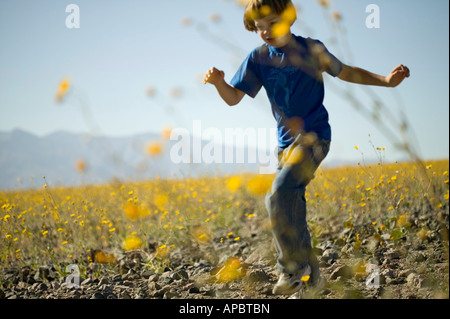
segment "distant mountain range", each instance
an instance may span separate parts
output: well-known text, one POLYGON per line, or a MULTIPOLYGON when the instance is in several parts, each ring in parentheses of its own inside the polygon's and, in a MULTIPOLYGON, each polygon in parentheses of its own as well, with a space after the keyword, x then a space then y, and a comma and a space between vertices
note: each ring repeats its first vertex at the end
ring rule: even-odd
MULTIPOLYGON (((171 177, 176 178, 197 177, 212 174, 221 175, 246 172, 258 173, 262 167, 268 167, 267 163, 260 163, 259 159, 267 158, 268 154, 264 151, 265 157, 259 157, 258 150, 249 148, 236 148, 214 144, 207 140, 201 140, 191 137, 190 142, 191 151, 189 163, 172 161, 170 153, 174 150, 179 150, 180 142, 165 139, 154 133, 142 134, 126 137, 103 137, 58 131, 43 137, 39 137, 23 130, 17 129, 10 132, 0 132, 0 189, 16 189, 37 188, 41 187, 47 182, 49 186, 79 186, 87 184, 99 184, 111 181, 140 181, 158 177, 165 178, 171 177), (214 161, 207 165, 203 159, 198 163, 194 157, 195 144, 202 146, 202 151, 208 149, 209 153, 216 154, 215 150, 220 149, 224 161, 227 153, 235 155, 242 151, 245 157, 244 164, 235 159, 233 163, 218 163, 214 161), (148 154, 148 148, 151 143, 155 144, 154 155, 148 154), (256 163, 250 159, 249 154, 256 154, 256 163), (41 176, 46 176, 45 182, 41 176), (158 147, 163 147, 159 152, 158 147)), ((333 159, 326 162, 327 167, 346 165, 355 163, 333 159)), ((274 156, 272 163, 276 165, 276 160, 274 156)))
MULTIPOLYGON (((260 165, 255 163, 245 164, 236 164, 174 163, 170 157, 170 150, 178 141, 165 140, 156 134, 144 134, 127 137, 98 137, 59 131, 43 137, 38 137, 22 130, 17 129, 10 132, 0 132, 0 189, 18 189, 42 187, 45 183, 42 176, 46 177, 47 184, 55 186, 77 186, 85 184, 102 183, 114 180, 132 181, 149 179, 157 177, 196 177, 206 174, 229 174, 242 171, 257 172, 260 165), (153 156, 147 153, 148 143, 157 143, 153 156), (158 152, 158 145, 162 146, 162 150, 158 152)), ((201 141, 203 146, 210 141, 201 141)))

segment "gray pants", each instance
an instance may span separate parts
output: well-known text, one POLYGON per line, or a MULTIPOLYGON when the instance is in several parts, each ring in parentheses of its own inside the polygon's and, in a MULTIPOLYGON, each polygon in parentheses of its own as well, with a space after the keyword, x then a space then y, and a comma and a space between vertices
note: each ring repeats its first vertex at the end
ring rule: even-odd
POLYGON ((330 141, 320 140, 312 140, 299 135, 294 142, 285 149, 279 148, 279 164, 276 177, 273 182, 271 192, 266 195, 266 205, 271 221, 275 244, 278 255, 277 266, 280 272, 291 274, 295 274, 307 265, 311 266, 311 281, 316 280, 319 275, 319 268, 317 259, 312 250, 311 240, 306 221, 306 211, 305 188, 312 179, 317 168, 328 153, 330 146, 330 141), (289 159, 295 157, 294 161, 289 159))

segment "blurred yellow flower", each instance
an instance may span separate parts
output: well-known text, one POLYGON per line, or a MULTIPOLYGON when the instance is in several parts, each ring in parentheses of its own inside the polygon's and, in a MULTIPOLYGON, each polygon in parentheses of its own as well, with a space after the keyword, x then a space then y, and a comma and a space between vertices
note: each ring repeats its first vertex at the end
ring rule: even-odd
POLYGON ((161 133, 161 136, 165 139, 169 140, 172 132, 172 128, 168 126, 164 128, 161 133))
POLYGON ((148 87, 146 90, 146 95, 150 97, 153 97, 156 93, 156 89, 153 87, 148 87))
POLYGON ((164 244, 160 246, 159 245, 156 250, 155 256, 160 259, 166 258, 170 251, 170 247, 164 244))
POLYGON ((241 183, 241 178, 238 176, 234 176, 229 178, 225 181, 227 187, 231 192, 235 192, 240 187, 241 183))
POLYGON ((425 229, 423 228, 416 233, 417 237, 421 240, 425 240, 427 239, 427 235, 428 231, 425 229))
POLYGON ((290 24, 287 22, 283 20, 273 25, 271 30, 272 34, 273 37, 277 38, 285 36, 290 30, 290 24))
POLYGON ((271 13, 271 9, 269 5, 263 5, 259 10, 260 17, 261 16, 263 17, 269 15, 271 13))
POLYGON ((241 262, 238 257, 232 257, 227 260, 224 265, 218 268, 217 270, 213 271, 212 275, 216 277, 219 282, 224 282, 224 283, 233 281, 243 277, 246 273, 246 270, 244 266, 241 262))
POLYGON ((215 23, 220 21, 220 15, 215 13, 214 13, 210 15, 210 21, 215 23))
POLYGON ((112 253, 107 252, 100 249, 98 250, 94 250, 93 254, 94 256, 94 261, 101 264, 111 264, 116 262, 116 258, 114 254, 112 253))
POLYGON ((318 0, 319 4, 324 7, 328 7, 330 6, 330 2, 327 0, 318 0))
POLYGON ((407 214, 401 214, 403 215, 399 215, 396 221, 396 226, 398 227, 402 227, 407 225, 408 221, 407 214))
POLYGON ((136 220, 140 217, 140 210, 138 206, 132 203, 127 203, 124 210, 125 216, 131 220, 135 221, 136 220))
POLYGON ((283 159, 282 159, 285 165, 293 165, 300 162, 303 158, 303 151, 299 148, 292 148, 294 149, 289 149, 285 152, 283 154, 283 159))
POLYGON ((297 17, 296 10, 294 6, 295 5, 289 4, 286 8, 281 14, 280 16, 282 20, 289 24, 289 25, 295 21, 297 17))
POLYGON ((251 192, 258 195, 263 195, 267 193, 271 187, 272 181, 269 177, 260 175, 260 176, 253 177, 253 178, 248 181, 247 185, 247 189, 251 192))
POLYGON ((349 220, 345 222, 344 225, 346 228, 352 228, 353 226, 352 222, 349 220))
POLYGON ((82 159, 78 159, 75 164, 76 169, 81 173, 83 173, 86 169, 86 162, 82 159))
POLYGON ((334 13, 333 11, 333 18, 336 20, 341 20, 342 17, 340 13, 335 11, 334 13))
POLYGON ((163 210, 165 206, 168 202, 168 196, 164 194, 160 194, 156 196, 154 200, 154 204, 159 208, 157 209, 163 210))
POLYGON ((132 250, 134 250, 139 248, 142 246, 142 242, 140 238, 134 235, 131 235, 126 238, 123 243, 123 249, 127 251, 132 250))
POLYGON ((155 141, 147 144, 146 150, 148 155, 153 156, 160 156, 163 151, 163 147, 162 143, 155 141))
POLYGON ((309 281, 310 277, 309 275, 305 275, 307 276, 302 276, 301 279, 301 281, 305 282, 309 281))
POLYGON ((57 102, 61 102, 62 100, 67 94, 70 88, 70 80, 67 78, 65 78, 59 83, 56 95, 56 100, 57 102))
POLYGON ((181 25, 186 27, 191 25, 192 23, 192 19, 190 18, 185 18, 181 20, 181 25))

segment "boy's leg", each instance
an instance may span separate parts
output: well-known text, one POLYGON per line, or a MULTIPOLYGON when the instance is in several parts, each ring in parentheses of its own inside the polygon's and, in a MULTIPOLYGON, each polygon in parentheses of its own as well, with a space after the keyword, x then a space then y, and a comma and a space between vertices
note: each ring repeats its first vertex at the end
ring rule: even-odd
POLYGON ((311 145, 308 145, 299 139, 284 151, 285 155, 289 155, 295 147, 297 154, 301 152, 301 157, 298 162, 287 165, 281 163, 272 187, 272 191, 266 196, 266 204, 272 223, 275 243, 278 254, 277 264, 280 272, 288 274, 295 274, 303 268, 309 265, 311 268, 311 279, 319 275, 319 269, 317 259, 312 251, 311 240, 307 227, 306 216, 306 211, 305 188, 314 176, 314 172, 327 154, 329 150, 329 141, 317 141, 311 145))

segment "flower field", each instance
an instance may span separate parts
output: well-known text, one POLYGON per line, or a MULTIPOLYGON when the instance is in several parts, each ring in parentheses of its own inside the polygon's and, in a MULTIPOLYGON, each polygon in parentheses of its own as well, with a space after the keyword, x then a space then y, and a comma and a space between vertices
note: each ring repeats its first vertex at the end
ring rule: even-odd
MULTIPOLYGON (((276 282, 275 255, 267 212, 264 206, 264 196, 270 188, 274 176, 245 174, 232 176, 215 176, 192 179, 159 179, 136 183, 122 183, 118 181, 102 185, 91 185, 75 188, 48 188, 44 176, 41 190, 6 191, 0 192, 0 253, 1 259, 0 298, 92 298, 101 296, 109 298, 281 298, 271 294, 271 287, 276 282), (77 265, 79 285, 71 289, 67 280, 71 275, 68 265, 77 265)), ((416 163, 376 164, 318 170, 315 178, 307 188, 308 222, 314 247, 319 257, 322 274, 329 284, 316 298, 448 298, 449 161, 428 161, 422 166, 416 163), (367 281, 370 265, 377 270, 376 285, 367 281)))

